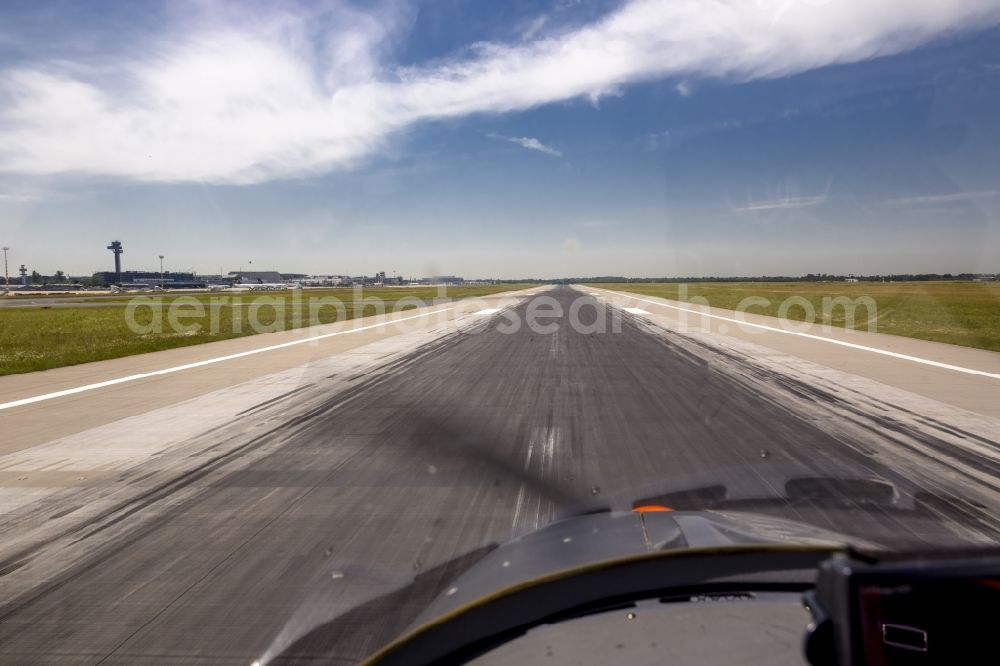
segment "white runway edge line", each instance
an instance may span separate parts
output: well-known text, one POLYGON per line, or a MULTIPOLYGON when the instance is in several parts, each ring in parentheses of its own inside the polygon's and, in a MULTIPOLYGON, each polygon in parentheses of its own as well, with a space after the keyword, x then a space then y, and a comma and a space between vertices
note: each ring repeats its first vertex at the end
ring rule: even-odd
MULTIPOLYGON (((625 298, 655 305, 737 324, 743 326, 748 326, 773 332, 797 336, 822 341, 828 343, 883 355, 931 366, 969 374, 983 376, 995 379, 1000 379, 1000 374, 963 367, 890 351, 848 342, 813 334, 796 331, 791 331, 761 324, 757 324, 738 319, 708 313, 697 310, 671 305, 612 291, 610 292, 625 298)), ((630 308, 624 308, 627 312, 630 308)))
POLYGON ((392 323, 410 320, 450 311, 455 308, 451 307, 415 315, 389 320, 384 320, 374 324, 310 337, 242 352, 145 373, 141 373, 96 383, 8 402, 0 404, 0 410, 7 409, 66 396, 155 376, 164 375, 284 348, 332 337, 354 333, 392 324, 392 323))

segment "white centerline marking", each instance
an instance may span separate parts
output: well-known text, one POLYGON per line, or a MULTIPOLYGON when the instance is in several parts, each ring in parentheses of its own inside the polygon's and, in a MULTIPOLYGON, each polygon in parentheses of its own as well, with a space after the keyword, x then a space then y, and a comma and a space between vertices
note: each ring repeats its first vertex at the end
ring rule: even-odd
POLYGON ((155 376, 168 374, 284 348, 332 337, 354 333, 382 326, 387 326, 393 323, 415 319, 450 311, 454 307, 449 307, 429 312, 390 320, 355 328, 333 332, 251 350, 145 373, 136 374, 96 383, 8 402, 0 404, 0 410, 8 409, 115 385, 155 376))
POLYGON ((491 315, 501 311, 501 308, 486 308, 481 310, 474 313, 476 315, 491 315))
POLYGON ((647 311, 640 308, 623 308, 624 311, 635 315, 650 315, 651 313, 647 311))
MULTIPOLYGON (((796 331, 792 331, 700 311, 627 295, 622 292, 612 292, 629 299, 638 301, 723 321, 731 322, 743 326, 748 326, 773 332, 797 336, 826 342, 837 345, 892 357, 913 362, 973 375, 983 376, 995 379, 1000 379, 1000 374, 963 367, 914 356, 848 342, 813 334, 796 331)), ((622 308, 628 312, 631 308, 622 308)))

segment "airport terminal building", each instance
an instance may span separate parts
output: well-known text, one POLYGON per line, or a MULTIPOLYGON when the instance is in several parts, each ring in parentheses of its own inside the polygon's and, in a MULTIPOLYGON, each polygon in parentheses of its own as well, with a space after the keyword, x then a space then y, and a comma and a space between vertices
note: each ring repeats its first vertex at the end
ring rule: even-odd
POLYGON ((229 272, 228 279, 235 284, 278 284, 284 282, 281 275, 278 271, 238 271, 238 272, 229 272))
MULTIPOLYGON (((204 280, 199 279, 193 272, 176 272, 164 271, 162 274, 156 271, 121 271, 120 284, 129 285, 160 286, 162 281, 162 285, 166 288, 193 288, 206 286, 204 280)), ((93 283, 97 286, 108 286, 120 283, 115 271, 100 271, 92 274, 93 283)))

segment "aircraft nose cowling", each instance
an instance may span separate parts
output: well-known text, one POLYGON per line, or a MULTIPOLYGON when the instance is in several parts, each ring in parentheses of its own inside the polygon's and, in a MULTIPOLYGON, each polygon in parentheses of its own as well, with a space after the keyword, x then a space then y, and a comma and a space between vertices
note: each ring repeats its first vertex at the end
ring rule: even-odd
POLYGON ((671 512, 641 513, 630 512, 603 512, 562 520, 514 539, 496 548, 444 589, 443 593, 416 619, 415 626, 485 596, 526 581, 534 580, 580 566, 686 545, 682 533, 671 512))

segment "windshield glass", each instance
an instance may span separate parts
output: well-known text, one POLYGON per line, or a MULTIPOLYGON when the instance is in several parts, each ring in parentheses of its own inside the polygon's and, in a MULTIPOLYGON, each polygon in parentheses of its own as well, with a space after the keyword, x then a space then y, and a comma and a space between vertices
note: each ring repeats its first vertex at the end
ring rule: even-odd
POLYGON ((0 316, 0 662, 268 661, 308 640, 346 662, 363 659, 444 605, 592 561, 711 544, 838 544, 900 552, 996 546, 1000 529, 1000 4, 989 0, 477 1, 328 2, 5 2, 0 11, 0 227, 4 264, 0 316))

